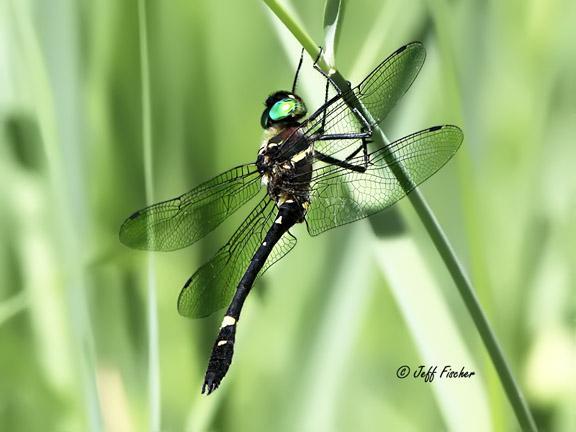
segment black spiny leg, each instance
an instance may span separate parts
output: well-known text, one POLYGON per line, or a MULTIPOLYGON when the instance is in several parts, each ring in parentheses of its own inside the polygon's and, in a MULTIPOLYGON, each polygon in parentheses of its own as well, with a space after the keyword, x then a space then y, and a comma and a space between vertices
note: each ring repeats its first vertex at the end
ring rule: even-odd
POLYGON ((368 166, 361 166, 352 164, 346 161, 349 159, 344 161, 324 154, 318 151, 315 151, 315 155, 316 159, 326 163, 338 166, 353 171, 361 173, 365 172, 368 166))
MULTIPOLYGON (((369 164, 368 143, 372 142, 371 137, 373 132, 371 124, 367 120, 355 107, 349 107, 357 119, 361 124, 361 132, 330 134, 325 134, 325 129, 327 110, 322 110, 322 122, 319 129, 314 136, 314 140, 320 141, 325 140, 348 140, 362 139, 362 144, 348 156, 343 161, 321 153, 317 151, 315 156, 321 161, 335 165, 361 173, 365 172, 369 164), (362 166, 352 164, 348 162, 362 149, 364 162, 362 166)), ((317 65, 324 49, 320 46, 320 51, 314 62, 313 66, 320 74, 326 78, 325 101, 324 105, 328 105, 328 99, 329 85, 331 84, 340 96, 345 97, 329 74, 325 72, 317 65)), ((350 88, 350 81, 348 85, 350 88)))
MULTIPOLYGON (((327 112, 326 114, 327 109, 323 110, 322 118, 322 122, 320 132, 320 134, 324 134, 327 114, 327 112)), ((324 105, 326 105, 328 101, 329 90, 330 80, 327 79, 326 81, 325 94, 325 98, 324 105)), ((316 61, 314 64, 316 65, 316 61)), ((320 53, 322 52, 321 50, 320 53)))
POLYGON ((295 93, 298 79, 299 72, 301 68, 303 62, 304 52, 304 48, 302 48, 300 57, 295 76, 293 83, 292 89, 292 93, 295 93))
MULTIPOLYGON (((331 83, 334 88, 339 95, 343 94, 342 93, 339 88, 335 83, 330 75, 324 71, 318 66, 318 62, 320 59, 323 53, 323 47, 320 47, 320 51, 313 64, 314 69, 315 69, 322 75, 326 78, 329 83, 331 83)), ((349 88, 351 88, 351 84, 348 80, 347 82, 349 88)))
POLYGON ((258 248, 238 286, 223 321, 218 335, 214 344, 202 388, 202 393, 210 394, 218 387, 226 374, 232 361, 234 347, 236 328, 244 302, 248 295, 259 272, 262 268, 274 246, 283 235, 297 222, 302 220, 304 211, 295 201, 286 202, 280 206, 278 216, 268 231, 263 242, 258 248))

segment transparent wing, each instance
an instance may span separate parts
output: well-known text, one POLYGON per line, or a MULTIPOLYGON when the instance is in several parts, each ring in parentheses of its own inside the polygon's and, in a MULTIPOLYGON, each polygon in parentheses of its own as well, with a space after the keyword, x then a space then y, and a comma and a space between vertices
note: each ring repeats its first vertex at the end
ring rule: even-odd
MULTIPOLYGON (((463 139, 462 131, 456 126, 447 125, 430 128, 405 137, 379 149, 370 154, 370 164, 365 173, 354 172, 334 165, 323 166, 314 171, 310 194, 310 205, 306 218, 308 230, 311 235, 317 235, 329 229, 361 219, 380 211, 394 204, 414 188, 426 180, 442 167, 457 151, 463 139), (392 171, 392 167, 395 163, 399 164, 410 180, 411 185, 402 186, 392 171)), ((350 162, 362 165, 362 156, 357 156, 350 162)))
MULTIPOLYGON (((267 231, 273 222, 277 210, 274 203, 266 195, 258 204, 226 244, 217 252, 215 256, 196 271, 187 282, 179 295, 178 304, 178 310, 181 315, 194 318, 205 317, 229 304, 234 294, 235 290, 257 249, 263 242, 267 231)), ((289 235, 285 234, 274 247, 263 268, 260 275, 292 249, 296 243, 296 239, 289 235)))
MULTIPOLYGON (((358 85, 326 107, 322 107, 317 111, 326 110, 326 117, 324 134, 341 134, 361 131, 363 126, 347 105, 346 100, 350 97, 356 97, 371 114, 374 121, 370 124, 377 124, 384 120, 391 110, 410 87, 421 69, 425 59, 425 50, 421 42, 413 42, 398 49, 379 65, 358 85)), ((339 151, 360 146, 362 141, 347 139, 341 140, 315 141, 315 149, 323 153, 336 157, 346 157, 339 151)), ((306 129, 305 136, 310 138, 318 131, 322 123, 322 115, 318 112, 309 116, 312 120, 305 124, 306 129)))
POLYGON ((425 50, 421 42, 414 42, 400 48, 392 54, 370 73, 354 90, 356 96, 370 112, 378 124, 386 117, 397 102, 407 91, 417 76, 424 63, 425 57, 425 50))
POLYGON ((297 243, 297 239, 289 231, 283 235, 273 248, 262 269, 258 275, 259 279, 270 267, 281 259, 293 249, 297 243))
POLYGON ((254 196, 260 189, 260 177, 254 164, 248 164, 233 168, 217 176, 186 193, 174 199, 158 203, 138 211, 131 215, 122 225, 119 234, 121 242, 132 248, 148 250, 168 251, 183 248, 197 241, 215 228, 236 210, 254 196))

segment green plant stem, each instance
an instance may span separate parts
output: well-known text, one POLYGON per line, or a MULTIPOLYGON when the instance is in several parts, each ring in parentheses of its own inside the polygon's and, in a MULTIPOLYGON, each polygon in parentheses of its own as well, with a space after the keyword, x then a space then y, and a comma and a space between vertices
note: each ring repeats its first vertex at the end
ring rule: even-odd
MULTIPOLYGON (((262 0, 282 22, 286 27, 295 37, 312 59, 316 59, 320 53, 320 48, 302 27, 297 23, 289 12, 280 4, 274 0, 262 0)), ((319 59, 318 64, 323 70, 327 70, 328 66, 323 57, 319 59)))
MULTIPOLYGON (((148 38, 146 4, 146 0, 139 0, 138 7, 141 86, 142 106, 143 148, 143 155, 145 182, 146 203, 151 204, 153 200, 153 172, 152 163, 153 159, 152 144, 152 112, 149 57, 148 48, 148 38)), ((157 309, 155 263, 153 255, 148 253, 148 278, 147 297, 148 319, 148 374, 149 396, 149 431, 161 431, 160 384, 158 313, 157 309)))
POLYGON ((4 301, 0 302, 0 326, 11 318, 16 315, 20 312, 24 311, 28 305, 28 301, 24 291, 21 292, 4 301))
MULTIPOLYGON (((413 189, 408 195, 410 201, 431 238, 450 274, 461 296, 489 354, 505 391, 522 429, 526 431, 537 431, 536 425, 529 410, 526 402, 518 386, 506 361, 500 346, 478 301, 471 283, 441 227, 426 201, 418 189, 413 189)), ((312 58, 316 59, 319 54, 319 49, 308 34, 303 30, 283 7, 275 1, 269 0, 263 0, 267 5, 302 45, 312 58)), ((346 92, 349 88, 348 83, 334 67, 329 71, 326 64, 321 58, 317 63, 325 71, 330 73, 335 84, 342 93, 346 92)), ((409 192, 411 183, 400 164, 392 160, 390 167, 405 190, 409 192)), ((370 120, 371 115, 359 101, 352 94, 344 98, 351 107, 356 108, 370 120)), ((376 140, 384 144, 390 143, 377 125, 374 129, 377 133, 376 140)), ((391 153, 390 158, 395 158, 391 153)))

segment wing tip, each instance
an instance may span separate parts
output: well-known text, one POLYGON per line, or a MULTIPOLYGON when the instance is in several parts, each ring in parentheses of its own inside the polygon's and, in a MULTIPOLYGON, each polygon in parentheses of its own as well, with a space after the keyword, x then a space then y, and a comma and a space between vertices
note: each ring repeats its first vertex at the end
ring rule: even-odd
POLYGON ((441 125, 437 125, 430 127, 425 130, 431 132, 441 130, 450 130, 459 134, 463 136, 463 132, 461 128, 455 125, 451 124, 445 124, 441 125))
POLYGON ((196 306, 191 302, 190 295, 191 297, 190 289, 192 289, 191 285, 197 272, 195 274, 188 278, 188 279, 182 288, 178 296, 177 303, 177 310, 180 315, 186 318, 196 319, 208 317, 210 315, 216 311, 214 310, 206 313, 206 311, 202 312, 203 311, 196 306))
POLYGON ((221 307, 214 310, 210 310, 202 311, 202 309, 189 304, 189 300, 183 300, 182 297, 183 294, 186 289, 186 285, 180 293, 177 303, 177 310, 180 316, 185 318, 196 319, 200 319, 208 317, 223 308, 221 307))
MULTIPOLYGON (((430 132, 443 131, 447 132, 452 133, 455 138, 452 142, 455 144, 453 154, 455 154, 460 147, 464 139, 464 134, 461 128, 455 125, 449 124, 445 124, 443 125, 439 125, 433 126, 428 128, 423 131, 427 133, 430 132)), ((423 133, 421 132, 417 132, 416 134, 423 133)))
POLYGON ((424 44, 420 41, 412 41, 402 46, 396 50, 393 54, 393 55, 397 55, 407 50, 412 50, 416 49, 422 52, 423 55, 425 56, 426 53, 424 44))
POLYGON ((424 44, 420 41, 416 40, 407 43, 401 47, 397 49, 396 53, 397 52, 401 52, 409 48, 413 47, 417 47, 424 48, 424 44))
POLYGON ((463 140, 464 136, 464 134, 461 128, 455 125, 449 124, 442 126, 442 129, 446 129, 449 130, 458 136, 460 144, 463 140))
POLYGON ((131 220, 133 220, 140 216, 143 213, 141 212, 143 211, 139 210, 135 212, 128 217, 125 223, 131 220))
POLYGON ((177 303, 177 310, 180 315, 184 317, 190 317, 190 310, 187 299, 184 298, 187 297, 187 292, 190 285, 192 281, 192 276, 186 282, 182 288, 178 296, 177 303))
POLYGON ((131 215, 131 217, 127 218, 121 226, 118 234, 118 238, 121 243, 126 246, 133 249, 144 250, 148 250, 144 247, 142 245, 141 239, 138 238, 138 236, 134 236, 134 232, 131 232, 131 222, 134 220, 131 215))
POLYGON ((397 55, 404 51, 408 48, 409 44, 405 44, 407 45, 404 45, 397 49, 397 50, 392 54, 397 55))
POLYGON ((138 210, 130 215, 129 217, 125 219, 120 228, 118 235, 120 242, 126 246, 133 248, 138 248, 137 245, 133 241, 133 234, 130 233, 134 221, 142 214, 142 210, 138 210))
POLYGON ((128 232, 129 223, 132 219, 128 218, 122 224, 118 233, 118 238, 120 242, 124 245, 130 247, 134 247, 130 244, 128 232))

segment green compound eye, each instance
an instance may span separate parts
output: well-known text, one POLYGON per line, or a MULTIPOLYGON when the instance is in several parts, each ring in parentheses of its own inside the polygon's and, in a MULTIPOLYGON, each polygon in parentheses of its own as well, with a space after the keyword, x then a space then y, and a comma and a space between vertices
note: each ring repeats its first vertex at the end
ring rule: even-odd
POLYGON ((289 98, 285 98, 275 103, 270 110, 269 115, 272 120, 279 120, 288 116, 295 110, 298 103, 296 100, 289 98))

